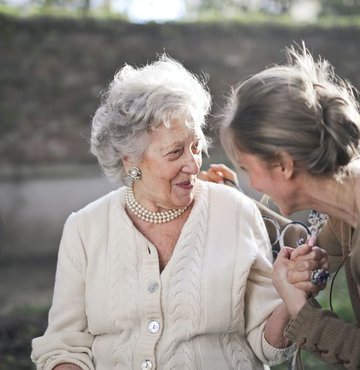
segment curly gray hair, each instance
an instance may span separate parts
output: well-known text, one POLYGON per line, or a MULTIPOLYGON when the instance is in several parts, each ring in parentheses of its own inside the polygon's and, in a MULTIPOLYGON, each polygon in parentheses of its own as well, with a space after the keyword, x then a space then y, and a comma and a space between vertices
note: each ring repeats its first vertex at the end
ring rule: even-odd
MULTIPOLYGON (((188 126, 204 128, 206 116, 210 110, 211 98, 204 80, 199 78, 188 71, 178 62, 162 54, 154 63, 137 68, 126 65, 117 73, 104 94, 102 103, 95 113, 92 121, 91 144, 91 151, 96 157, 105 174, 112 180, 126 182, 126 175, 122 160, 126 156, 136 163, 140 161, 148 145, 150 132, 161 125, 170 127, 172 119, 183 118, 188 126)), ((206 153, 208 142, 203 135, 203 148, 206 153)))

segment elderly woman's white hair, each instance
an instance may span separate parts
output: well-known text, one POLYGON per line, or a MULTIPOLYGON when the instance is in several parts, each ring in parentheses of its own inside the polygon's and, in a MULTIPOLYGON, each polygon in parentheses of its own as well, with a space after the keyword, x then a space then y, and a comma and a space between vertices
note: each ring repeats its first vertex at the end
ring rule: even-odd
MULTIPOLYGON (((178 62, 162 54, 157 61, 140 68, 136 68, 126 65, 117 73, 103 97, 103 102, 96 112, 92 120, 91 151, 97 158, 105 174, 111 179, 117 181, 126 181, 126 174, 121 160, 126 156, 132 159, 135 163, 140 161, 149 143, 149 134, 162 124, 169 127, 173 118, 183 118, 188 126, 201 128, 205 127, 205 118, 211 107, 211 97, 204 82, 188 71, 178 62)), ((203 149, 206 153, 208 143, 204 135, 203 140, 203 149)))

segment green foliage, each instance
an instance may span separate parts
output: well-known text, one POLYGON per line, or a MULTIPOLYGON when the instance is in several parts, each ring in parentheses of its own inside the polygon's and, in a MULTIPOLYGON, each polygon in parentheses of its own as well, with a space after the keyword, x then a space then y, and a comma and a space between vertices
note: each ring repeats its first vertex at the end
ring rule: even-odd
POLYGON ((291 26, 293 22, 289 16, 285 14, 275 16, 259 12, 244 13, 239 11, 232 14, 231 17, 224 16, 220 16, 215 10, 209 10, 204 12, 199 15, 198 22, 209 23, 221 23, 221 24, 225 21, 234 23, 249 24, 275 24, 291 26))
POLYGON ((90 0, 29 0, 28 3, 22 6, 16 6, 0 2, 0 13, 15 16, 35 17, 40 16, 60 18, 81 18, 86 17, 90 18, 113 19, 124 21, 128 20, 127 14, 118 12, 111 11, 111 0, 104 0, 101 7, 93 8, 90 0))
MULTIPOLYGON (((194 5, 189 0, 188 5, 188 10, 193 19, 207 19, 216 17, 220 19, 233 18, 238 18, 241 14, 246 17, 255 13, 261 13, 266 14, 272 17, 278 15, 289 15, 293 5, 297 4, 296 0, 269 0, 264 6, 263 3, 251 0, 200 0, 194 5)), ((360 0, 313 0, 315 4, 318 1, 320 8, 319 17, 343 16, 345 17, 349 16, 360 15, 360 0)))
POLYGON ((339 15, 352 16, 357 14, 358 16, 360 13, 360 0, 321 0, 321 13, 324 15, 339 15))
POLYGON ((74 10, 65 8, 55 7, 32 7, 28 14, 29 17, 43 17, 66 18, 85 18, 104 19, 112 19, 116 20, 127 21, 128 17, 122 13, 114 13, 105 9, 96 10, 92 10, 85 12, 81 9, 76 9, 74 10))
MULTIPOLYGON (((231 23, 249 25, 278 25, 294 28, 308 27, 309 25, 324 28, 345 27, 360 27, 360 15, 348 16, 323 16, 314 21, 302 22, 294 22, 288 14, 271 15, 261 12, 254 12, 248 13, 240 12, 234 13, 229 17, 221 16, 215 11, 209 10, 200 14, 196 22, 199 23, 217 23, 223 25, 231 23)), ((186 23, 185 19, 184 23, 186 23)))
MULTIPOLYGON (((319 16, 316 20, 310 20, 306 22, 294 22, 289 13, 289 9, 295 0, 273 0, 268 2, 274 6, 267 8, 256 7, 256 2, 249 0, 202 0, 195 4, 191 1, 187 1, 187 15, 178 22, 192 22, 215 23, 233 22, 244 24, 277 24, 292 27, 301 27, 309 24, 327 28, 336 27, 360 26, 360 0, 321 0, 321 10, 319 16)), ((112 12, 111 7, 111 0, 103 0, 101 8, 91 8, 91 0, 28 0, 28 7, 7 5, 9 2, 0 0, 0 14, 15 16, 69 18, 89 18, 128 21, 127 13, 112 12)))
POLYGON ((42 335, 46 327, 48 311, 48 308, 34 308, 30 307, 17 310, 7 315, 0 317, 0 370, 28 370, 32 368, 30 359, 31 345, 31 341, 34 337, 42 335))
POLYGON ((8 5, 0 3, 0 14, 4 14, 12 16, 20 16, 21 14, 21 9, 18 7, 8 5))

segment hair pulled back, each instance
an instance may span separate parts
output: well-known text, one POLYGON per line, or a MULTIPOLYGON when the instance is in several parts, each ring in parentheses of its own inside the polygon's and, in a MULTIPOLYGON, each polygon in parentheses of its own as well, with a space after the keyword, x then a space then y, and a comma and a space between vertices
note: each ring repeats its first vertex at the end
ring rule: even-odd
POLYGON ((225 112, 221 130, 221 136, 223 144, 230 157, 236 159, 236 149, 257 155, 267 161, 276 161, 283 150, 293 157, 297 169, 306 170, 315 175, 329 174, 333 175, 341 173, 352 160, 359 156, 360 134, 360 121, 359 108, 354 95, 355 89, 347 82, 335 75, 333 68, 327 61, 320 58, 316 62, 304 46, 298 50, 293 47, 287 49, 287 64, 273 66, 253 76, 238 86, 233 92, 225 112))

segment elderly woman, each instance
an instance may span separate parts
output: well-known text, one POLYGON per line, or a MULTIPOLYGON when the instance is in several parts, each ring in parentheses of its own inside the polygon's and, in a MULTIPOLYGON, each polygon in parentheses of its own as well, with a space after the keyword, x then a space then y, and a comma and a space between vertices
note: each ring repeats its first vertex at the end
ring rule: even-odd
MULTIPOLYGON (((291 47, 288 51, 289 63, 264 70, 244 82, 236 89, 228 107, 222 129, 223 144, 233 161, 248 173, 252 187, 270 196, 277 204, 282 214, 286 215, 305 209, 316 209, 329 215, 329 220, 321 232, 318 241, 329 253, 333 269, 345 263, 349 294, 358 324, 347 324, 333 312, 321 308, 318 303, 292 284, 288 272, 294 267, 296 252, 288 248, 282 250, 274 265, 273 281, 287 306, 292 317, 285 334, 297 344, 319 356, 326 362, 348 369, 360 369, 360 158, 360 117, 358 105, 353 95, 353 88, 336 76, 328 62, 320 60, 316 63, 305 48, 298 51, 291 47)), ((214 166, 211 172, 225 171, 224 167, 214 166)), ((308 279, 316 283, 317 273, 308 275, 308 279)))
POLYGON ((262 369, 285 360, 292 350, 283 334, 289 315, 271 283, 270 246, 261 217, 253 202, 235 190, 197 180, 202 160, 202 151, 206 151, 207 143, 202 130, 210 105, 210 96, 202 83, 178 63, 164 56, 157 61, 138 69, 126 66, 117 73, 93 119, 91 147, 104 171, 111 179, 127 181, 129 186, 121 187, 70 216, 65 225, 59 252, 53 301, 49 316, 49 324, 44 336, 33 340, 32 358, 38 369, 199 369, 262 369))

